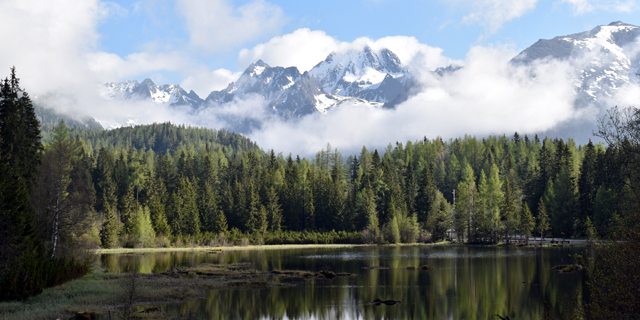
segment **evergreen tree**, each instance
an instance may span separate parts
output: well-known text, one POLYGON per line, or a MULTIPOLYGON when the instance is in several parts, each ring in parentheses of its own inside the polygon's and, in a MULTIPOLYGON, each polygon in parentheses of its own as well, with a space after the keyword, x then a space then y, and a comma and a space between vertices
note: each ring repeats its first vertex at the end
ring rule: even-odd
POLYGON ((422 173, 419 180, 418 185, 418 192, 416 201, 417 211, 417 218, 419 223, 425 224, 428 218, 428 215, 434 202, 434 199, 436 188, 435 182, 432 174, 431 165, 424 165, 422 169, 422 173))
POLYGON ((197 203, 197 195, 193 183, 186 177, 180 177, 177 189, 178 196, 181 198, 182 207, 180 209, 182 212, 182 222, 181 231, 185 234, 193 236, 199 236, 201 227, 199 216, 199 213, 197 203))
POLYGON ((268 189, 267 200, 267 204, 266 209, 269 222, 269 231, 278 231, 281 229, 282 217, 282 211, 281 206, 279 203, 279 199, 274 187, 272 186, 268 189))
POLYGON ((589 142, 585 147, 585 151, 580 170, 580 175, 578 181, 578 195, 579 199, 578 210, 578 220, 585 222, 587 217, 593 218, 593 212, 594 200, 597 190, 595 183, 597 154, 593 144, 590 139, 589 142))
POLYGON ((114 211, 108 201, 103 203, 104 213, 104 219, 102 229, 100 235, 101 242, 103 248, 114 248, 118 246, 118 235, 119 231, 117 218, 114 211))
POLYGON ((550 229, 549 218, 546 208, 545 203, 541 198, 539 205, 539 210, 537 220, 537 229, 540 235, 541 239, 541 241, 544 240, 545 235, 548 230, 550 229))
MULTIPOLYGON (((39 123, 29 96, 19 85, 19 80, 16 75, 15 68, 11 68, 11 76, 0 82, 0 156, 0 174, 4 182, 0 195, 0 220, 3 224, 2 245, 0 249, 0 282, 2 285, 2 278, 13 271, 18 272, 24 272, 28 270, 20 269, 18 261, 39 255, 38 249, 40 241, 36 237, 35 225, 31 203, 31 193, 35 180, 37 169, 40 164, 42 148, 39 123)), ((25 288, 31 284, 24 283, 25 288)), ((16 285, 21 286, 22 281, 16 285)))
POLYGON ((120 217, 123 224, 122 232, 125 234, 131 234, 134 230, 134 224, 138 210, 138 207, 134 195, 134 189, 133 185, 130 185, 127 190, 126 194, 122 198, 120 202, 120 217))
POLYGON ((526 237, 526 243, 528 244, 529 238, 534 230, 535 226, 535 221, 527 203, 524 203, 520 212, 519 223, 519 230, 522 235, 526 237))
POLYGON ((97 197, 96 198, 95 209, 99 212, 105 212, 105 207, 104 203, 107 202, 111 204, 117 203, 116 194, 116 186, 114 180, 114 162, 112 154, 103 147, 99 150, 95 168, 93 172, 93 179, 97 197))
POLYGON ((552 195, 548 202, 552 204, 549 208, 552 228, 554 235, 558 237, 566 237, 575 234, 576 230, 573 230, 576 211, 577 197, 575 184, 567 165, 562 165, 559 173, 552 186, 553 190, 552 195))
POLYGON ((505 179, 503 186, 504 190, 504 196, 501 211, 501 222, 503 223, 505 232, 507 239, 507 243, 509 243, 512 235, 517 231, 518 224, 517 215, 517 210, 515 200, 509 179, 505 179))
POLYGON ((477 192, 475 183, 473 170, 467 162, 462 174, 462 181, 458 183, 458 186, 456 190, 456 199, 454 223, 454 227, 459 241, 464 241, 466 235, 469 240, 471 239, 471 218, 475 211, 475 201, 477 197, 477 192))
POLYGON ((166 215, 166 199, 169 198, 164 182, 161 178, 153 178, 149 184, 147 204, 150 214, 150 216, 156 235, 163 235, 167 236, 171 234, 166 215))
POLYGON ((223 212, 219 207, 215 192, 210 183, 205 183, 201 192, 200 207, 202 226, 204 231, 211 232, 216 234, 227 230, 227 222, 223 212))

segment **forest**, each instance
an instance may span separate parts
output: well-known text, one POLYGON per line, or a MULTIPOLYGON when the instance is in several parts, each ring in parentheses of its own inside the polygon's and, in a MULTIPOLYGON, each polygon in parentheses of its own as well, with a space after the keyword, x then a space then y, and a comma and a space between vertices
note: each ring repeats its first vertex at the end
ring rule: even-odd
POLYGON ((491 244, 510 241, 514 236, 573 237, 619 239, 627 234, 626 222, 634 216, 637 146, 635 126, 616 131, 622 122, 632 125, 638 114, 630 109, 612 109, 596 133, 608 143, 578 145, 572 140, 519 136, 464 137, 445 141, 441 137, 389 144, 384 151, 363 148, 359 154, 345 156, 329 144, 310 159, 263 149, 245 137, 231 132, 164 123, 105 130, 68 126, 62 121, 42 129, 28 94, 20 86, 13 68, 11 76, 2 82, 0 101, 0 240, 0 284, 7 289, 0 300, 21 298, 38 293, 44 288, 87 273, 88 263, 81 258, 85 248, 142 247, 300 243, 404 243, 450 241, 491 244))
POLYGON ((109 247, 155 246, 189 242, 199 244, 248 241, 258 243, 333 242, 404 243, 438 241, 456 234, 456 241, 495 243, 514 235, 536 235, 562 237, 582 237, 594 233, 604 236, 615 233, 622 223, 618 208, 625 186, 621 156, 615 146, 605 147, 601 144, 576 145, 572 140, 520 137, 495 136, 482 139, 467 137, 445 141, 439 138, 390 145, 381 152, 363 147, 360 154, 345 156, 329 145, 309 159, 263 151, 246 139, 220 131, 172 125, 168 123, 131 127, 105 131, 75 129, 72 137, 63 122, 54 129, 54 139, 46 146, 47 151, 67 141, 80 157, 86 159, 85 176, 91 176, 91 189, 86 196, 95 195, 87 238, 96 246, 109 247))

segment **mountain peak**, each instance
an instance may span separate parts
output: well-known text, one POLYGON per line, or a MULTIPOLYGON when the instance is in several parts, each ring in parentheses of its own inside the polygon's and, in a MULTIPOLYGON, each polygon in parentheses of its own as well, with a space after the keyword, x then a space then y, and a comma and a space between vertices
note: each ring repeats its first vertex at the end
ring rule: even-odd
POLYGON ((155 86, 155 83, 149 78, 144 79, 141 83, 141 84, 149 86, 155 86))
POLYGON ((630 26, 634 27, 634 25, 628 24, 621 21, 614 21, 616 22, 612 22, 607 26, 630 26))
POLYGON ((244 72, 244 74, 251 76, 257 76, 261 75, 264 71, 264 70, 269 68, 271 67, 267 64, 261 59, 249 65, 244 72))

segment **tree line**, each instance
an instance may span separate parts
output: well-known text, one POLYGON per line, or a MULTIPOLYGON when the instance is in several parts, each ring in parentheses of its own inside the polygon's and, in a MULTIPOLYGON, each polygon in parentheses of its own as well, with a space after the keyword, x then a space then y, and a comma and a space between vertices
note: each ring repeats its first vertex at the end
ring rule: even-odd
MULTIPOLYGON (((521 137, 516 133, 513 137, 495 136, 482 139, 467 136, 447 141, 437 138, 390 145, 382 152, 364 147, 360 153, 346 158, 329 145, 310 159, 251 148, 244 150, 204 144, 156 153, 152 148, 137 148, 130 143, 92 150, 86 146, 96 145, 89 134, 78 134, 74 139, 92 160, 91 177, 95 194, 96 230, 101 230, 99 242, 94 231, 94 242, 104 247, 154 245, 155 240, 207 242, 246 238, 257 242, 287 243, 295 232, 333 232, 338 240, 374 243, 387 242, 391 243, 441 240, 455 234, 458 241, 494 243, 511 239, 512 235, 568 237, 587 236, 593 232, 606 236, 619 230, 623 220, 619 207, 628 181, 623 178, 622 157, 617 146, 588 143, 579 147, 571 140, 521 137)), ((156 128, 177 128, 169 123, 126 128, 134 136, 141 136, 137 131, 152 131, 156 128)))

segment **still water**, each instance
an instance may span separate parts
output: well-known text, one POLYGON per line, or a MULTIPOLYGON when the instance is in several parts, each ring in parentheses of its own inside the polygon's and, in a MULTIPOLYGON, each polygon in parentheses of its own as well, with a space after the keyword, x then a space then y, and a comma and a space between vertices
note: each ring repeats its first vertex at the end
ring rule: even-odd
POLYGON ((514 317, 519 320, 532 319, 543 319, 546 315, 570 317, 568 306, 574 306, 585 290, 584 271, 571 274, 556 274, 551 270, 554 265, 575 263, 570 256, 581 253, 586 248, 520 248, 453 246, 371 246, 348 248, 309 248, 227 251, 218 254, 177 252, 115 255, 101 255, 101 266, 112 272, 138 270, 142 272, 160 272, 175 266, 194 266, 200 263, 251 263, 255 269, 264 271, 277 270, 303 270, 312 271, 327 270, 357 274, 355 278, 317 279, 300 281, 293 287, 246 288, 214 290, 207 293, 205 298, 162 307, 171 314, 201 319, 497 319, 496 314, 514 317), (369 304, 375 299, 388 300, 400 300, 400 304, 390 306, 369 304), (361 267, 384 266, 388 270, 368 270, 361 267), (433 267, 430 271, 418 270, 425 263, 433 267), (406 270, 415 266, 417 270, 406 270))

